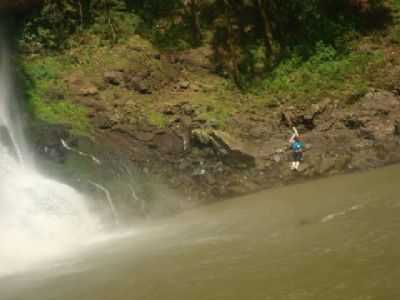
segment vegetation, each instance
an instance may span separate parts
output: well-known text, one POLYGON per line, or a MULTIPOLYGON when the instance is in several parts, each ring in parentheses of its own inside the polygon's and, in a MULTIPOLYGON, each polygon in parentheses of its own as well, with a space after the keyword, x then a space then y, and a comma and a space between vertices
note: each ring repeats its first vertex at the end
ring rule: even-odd
POLYGON ((258 85, 258 89, 256 93, 267 93, 268 97, 264 97, 264 103, 276 104, 285 103, 302 104, 315 103, 325 98, 336 99, 345 98, 354 94, 362 96, 367 93, 369 82, 365 80, 367 75, 383 64, 384 57, 382 52, 378 50, 371 53, 356 53, 354 52, 342 54, 330 46, 321 43, 317 45, 315 54, 310 56, 308 60, 302 60, 301 57, 294 53, 291 57, 284 60, 272 71, 271 75, 261 81, 258 85))
MULTIPOLYGON (((214 89, 203 95, 193 95, 192 102, 203 107, 201 117, 223 125, 233 112, 253 106, 269 108, 283 103, 304 104, 314 103, 326 98, 350 99, 364 94, 379 81, 371 75, 386 67, 385 51, 381 45, 383 37, 388 36, 393 46, 400 45, 400 1, 394 0, 169 0, 45 0, 43 6, 24 18, 20 41, 26 57, 35 55, 36 59, 27 59, 24 67, 25 73, 30 80, 28 93, 32 110, 42 118, 52 122, 64 122, 72 125, 77 131, 88 132, 89 128, 85 110, 65 99, 57 99, 57 94, 69 95, 56 74, 73 69, 80 69, 94 80, 109 66, 122 68, 134 60, 129 54, 131 49, 142 48, 140 62, 135 68, 150 67, 170 76, 158 61, 148 62, 154 45, 159 52, 175 53, 183 50, 200 48, 204 46, 212 49, 213 66, 220 79, 214 89), (372 50, 359 50, 362 45, 372 50)), ((164 115, 155 110, 152 102, 146 98, 136 119, 145 116, 148 122, 163 128, 168 122, 164 115)), ((207 80, 215 81, 215 74, 211 74, 207 80)))
POLYGON ((23 77, 30 80, 25 81, 27 94, 29 100, 28 105, 29 111, 35 115, 39 119, 51 123, 65 124, 71 128, 72 133, 82 135, 90 135, 90 126, 87 116, 87 112, 85 108, 71 102, 64 98, 67 94, 64 87, 58 79, 58 75, 65 66, 53 58, 49 58, 38 62, 33 61, 25 64, 22 69, 23 77))

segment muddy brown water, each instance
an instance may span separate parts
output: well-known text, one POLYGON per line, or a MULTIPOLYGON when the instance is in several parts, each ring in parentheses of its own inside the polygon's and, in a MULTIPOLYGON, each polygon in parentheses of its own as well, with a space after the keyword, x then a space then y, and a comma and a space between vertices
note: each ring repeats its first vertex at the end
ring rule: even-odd
POLYGON ((400 186, 400 165, 365 173, 336 177, 277 189, 204 207, 161 222, 147 224, 134 229, 134 234, 104 240, 79 255, 48 264, 40 269, 22 274, 0 278, 0 300, 7 300, 226 300, 309 300, 393 300, 400 299, 400 186))

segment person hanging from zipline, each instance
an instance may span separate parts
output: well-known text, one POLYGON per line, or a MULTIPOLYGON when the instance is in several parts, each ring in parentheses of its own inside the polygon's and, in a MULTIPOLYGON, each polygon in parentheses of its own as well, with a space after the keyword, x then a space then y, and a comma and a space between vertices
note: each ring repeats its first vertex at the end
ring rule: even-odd
POLYGON ((300 137, 296 128, 294 126, 293 128, 293 134, 289 140, 290 146, 292 150, 293 156, 293 160, 290 167, 292 171, 293 170, 299 171, 300 163, 303 159, 303 151, 304 145, 302 141, 301 142, 300 137))

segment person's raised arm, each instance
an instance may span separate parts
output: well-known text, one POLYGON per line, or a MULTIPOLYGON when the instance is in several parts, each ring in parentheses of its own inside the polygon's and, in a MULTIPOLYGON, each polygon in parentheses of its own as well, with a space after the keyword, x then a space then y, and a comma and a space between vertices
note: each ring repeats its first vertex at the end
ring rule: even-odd
POLYGON ((292 135, 289 140, 289 143, 294 143, 296 136, 296 134, 292 134, 292 135))

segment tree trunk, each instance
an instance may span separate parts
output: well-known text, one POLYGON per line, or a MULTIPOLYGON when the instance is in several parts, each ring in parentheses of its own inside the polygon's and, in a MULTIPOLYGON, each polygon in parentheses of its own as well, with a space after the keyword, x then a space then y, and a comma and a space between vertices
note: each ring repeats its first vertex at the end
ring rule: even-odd
POLYGON ((229 52, 230 53, 231 69, 232 74, 235 84, 240 88, 242 87, 240 77, 240 71, 239 67, 240 61, 240 50, 238 44, 237 35, 233 27, 233 20, 231 15, 229 11, 230 7, 231 6, 227 6, 226 11, 227 24, 228 34, 228 40, 227 40, 229 52))
POLYGON ((193 41, 195 45, 199 45, 201 44, 202 36, 201 28, 200 15, 201 13, 199 0, 188 0, 184 2, 187 9, 187 12, 191 19, 192 27, 192 29, 193 41))
POLYGON ((260 11, 260 14, 262 18, 263 22, 264 41, 265 51, 265 55, 266 61, 270 61, 272 59, 273 51, 272 44, 273 40, 272 23, 270 16, 270 7, 271 7, 268 2, 268 0, 255 0, 257 1, 257 5, 260 11))

